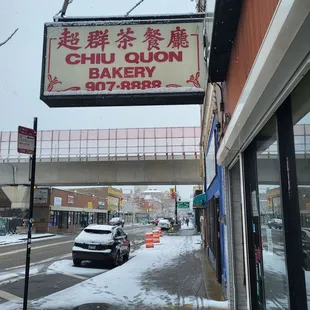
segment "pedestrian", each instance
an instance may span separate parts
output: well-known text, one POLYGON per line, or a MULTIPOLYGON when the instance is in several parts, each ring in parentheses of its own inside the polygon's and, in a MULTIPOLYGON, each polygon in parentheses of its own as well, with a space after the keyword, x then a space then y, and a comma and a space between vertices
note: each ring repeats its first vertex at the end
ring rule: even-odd
POLYGON ((190 219, 186 218, 186 223, 188 227, 189 225, 189 220, 190 219))

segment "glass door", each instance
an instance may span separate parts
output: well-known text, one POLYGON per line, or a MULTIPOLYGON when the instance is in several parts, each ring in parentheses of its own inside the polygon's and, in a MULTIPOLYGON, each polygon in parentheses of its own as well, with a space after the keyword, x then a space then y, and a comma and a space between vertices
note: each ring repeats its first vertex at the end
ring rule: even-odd
POLYGON ((261 237, 260 212, 259 204, 257 200, 258 187, 257 176, 257 167, 256 148, 255 143, 252 143, 244 153, 245 188, 247 217, 247 221, 249 256, 249 267, 251 287, 252 310, 261 310, 266 309, 265 304, 263 264, 262 257, 262 242, 261 237))

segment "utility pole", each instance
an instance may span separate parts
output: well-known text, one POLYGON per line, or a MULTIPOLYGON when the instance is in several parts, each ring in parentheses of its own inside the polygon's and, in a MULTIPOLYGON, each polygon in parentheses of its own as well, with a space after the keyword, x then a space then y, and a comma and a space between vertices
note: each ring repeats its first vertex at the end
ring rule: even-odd
POLYGON ((178 224, 178 219, 177 204, 177 188, 175 184, 175 198, 174 196, 175 200, 175 216, 176 224, 178 224))

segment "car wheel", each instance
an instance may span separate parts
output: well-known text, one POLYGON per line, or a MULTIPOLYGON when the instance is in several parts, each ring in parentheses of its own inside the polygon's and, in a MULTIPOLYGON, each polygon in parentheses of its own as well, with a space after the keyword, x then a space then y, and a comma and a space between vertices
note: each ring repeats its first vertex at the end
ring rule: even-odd
POLYGON ((73 262, 74 266, 80 266, 81 264, 81 260, 79 259, 73 259, 73 262))
POLYGON ((129 260, 130 250, 130 246, 128 247, 128 251, 123 257, 123 261, 126 262, 129 260))
POLYGON ((122 264, 123 258, 120 254, 119 250, 116 254, 116 256, 113 262, 113 266, 116 267, 120 266, 122 264))

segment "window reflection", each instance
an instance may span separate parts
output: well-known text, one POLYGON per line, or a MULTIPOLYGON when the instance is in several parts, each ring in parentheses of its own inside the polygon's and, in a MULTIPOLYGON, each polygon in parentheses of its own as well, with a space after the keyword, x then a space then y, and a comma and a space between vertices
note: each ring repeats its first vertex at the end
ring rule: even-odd
POLYGON ((257 152, 257 171, 258 191, 257 198, 259 205, 259 220, 262 249, 262 257, 258 259, 261 265, 263 278, 262 283, 262 294, 264 294, 265 302, 263 309, 268 309, 272 310, 279 309, 289 309, 287 272, 286 272, 285 249, 285 242, 282 215, 282 208, 280 190, 280 178, 278 156, 278 149, 276 133, 276 121, 274 117, 258 136, 256 144, 257 152))
POLYGON ((305 273, 306 286, 308 303, 308 308, 310 308, 310 147, 309 143, 310 139, 310 133, 308 129, 310 122, 310 111, 306 116, 301 119, 294 127, 295 150, 296 164, 298 187, 298 201, 300 213, 302 242, 303 260, 303 266, 305 273))

